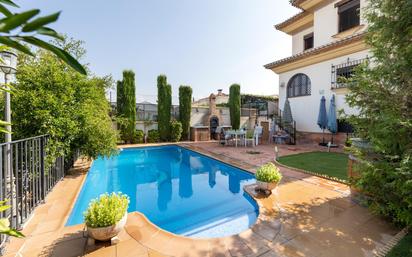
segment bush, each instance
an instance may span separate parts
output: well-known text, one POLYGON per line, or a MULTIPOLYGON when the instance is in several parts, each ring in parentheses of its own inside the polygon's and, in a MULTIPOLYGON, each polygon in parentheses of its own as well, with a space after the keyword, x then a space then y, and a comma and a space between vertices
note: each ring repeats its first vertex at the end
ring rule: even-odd
POLYGON ((90 203, 88 208, 84 215, 85 222, 88 227, 97 228, 110 226, 115 224, 120 221, 127 211, 128 206, 129 202, 129 197, 121 193, 114 193, 110 194, 106 193, 101 195, 98 199, 93 199, 90 203))
POLYGON ((182 134, 181 138, 184 140, 188 140, 189 138, 190 123, 191 115, 192 89, 190 86, 189 86, 180 86, 179 89, 179 121, 181 122, 182 126, 182 134))
POLYGON ((144 134, 143 130, 135 130, 134 133, 132 140, 132 142, 133 144, 142 143, 144 142, 144 134))
POLYGON ((159 142, 160 137, 159 134, 158 130, 152 129, 154 130, 149 130, 148 133, 147 139, 148 143, 154 143, 159 142))
POLYGON ((177 121, 172 121, 170 124, 171 130, 170 135, 172 142, 176 142, 180 141, 180 140, 182 133, 182 126, 181 122, 177 121))
POLYGON ((241 107, 240 85, 236 84, 234 84, 230 86, 229 99, 230 117, 232 129, 236 129, 235 130, 239 129, 240 125, 241 107))
POLYGON ((256 179, 259 181, 271 183, 277 183, 282 179, 282 175, 280 172, 279 168, 277 167, 272 163, 268 163, 258 168, 255 175, 256 179))

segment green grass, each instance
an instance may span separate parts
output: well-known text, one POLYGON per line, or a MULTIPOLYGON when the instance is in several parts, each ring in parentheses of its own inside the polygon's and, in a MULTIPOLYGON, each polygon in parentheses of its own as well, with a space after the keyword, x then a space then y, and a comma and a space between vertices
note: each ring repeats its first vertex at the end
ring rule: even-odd
POLYGON ((347 175, 348 155, 340 153, 320 152, 310 152, 308 153, 303 153, 299 154, 280 157, 278 161, 282 164, 292 167, 301 169, 326 175, 344 180, 347 180, 347 175))
POLYGON ((412 257, 412 233, 410 233, 404 237, 388 254, 386 257, 412 257))

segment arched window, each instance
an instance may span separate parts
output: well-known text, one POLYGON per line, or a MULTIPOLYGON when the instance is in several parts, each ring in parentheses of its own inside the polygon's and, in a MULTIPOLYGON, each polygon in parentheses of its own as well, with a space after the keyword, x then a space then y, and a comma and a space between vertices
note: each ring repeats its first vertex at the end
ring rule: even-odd
POLYGON ((289 80, 287 88, 287 96, 288 98, 302 96, 311 95, 311 82, 308 76, 302 73, 300 73, 295 75, 289 80))

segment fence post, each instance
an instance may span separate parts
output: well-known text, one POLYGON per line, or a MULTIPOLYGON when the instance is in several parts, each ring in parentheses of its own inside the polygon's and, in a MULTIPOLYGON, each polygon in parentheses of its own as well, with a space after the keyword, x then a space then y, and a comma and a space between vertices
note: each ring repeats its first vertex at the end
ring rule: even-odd
POLYGON ((45 169, 44 156, 45 158, 44 149, 44 138, 40 138, 40 170, 41 188, 41 200, 44 201, 46 192, 45 193, 46 188, 45 183, 46 183, 45 174, 45 169))

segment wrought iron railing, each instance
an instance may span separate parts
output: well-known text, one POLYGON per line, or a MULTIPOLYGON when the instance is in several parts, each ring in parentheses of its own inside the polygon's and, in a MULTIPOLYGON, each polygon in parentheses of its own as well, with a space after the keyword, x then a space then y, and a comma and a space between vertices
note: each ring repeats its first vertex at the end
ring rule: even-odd
POLYGON ((356 69, 355 68, 359 65, 368 60, 368 56, 367 58, 353 60, 349 60, 349 58, 347 62, 337 65, 333 65, 332 63, 331 74, 331 87, 332 89, 345 88, 349 86, 347 79, 350 79, 353 75, 356 69))
MULTIPOLYGON (((35 207, 44 201, 47 194, 54 186, 57 182, 63 178, 65 173, 65 163, 64 156, 59 156, 50 162, 46 162, 49 137, 45 135, 14 141, 13 142, 0 144, 0 200, 7 200, 11 208, 4 212, 0 212, 0 217, 9 219, 11 227, 17 229, 21 229, 23 224, 31 215, 35 207)), ((1 245, 7 239, 3 236, 1 236, 1 245)), ((67 164, 71 165, 71 161, 67 164)))

